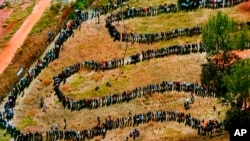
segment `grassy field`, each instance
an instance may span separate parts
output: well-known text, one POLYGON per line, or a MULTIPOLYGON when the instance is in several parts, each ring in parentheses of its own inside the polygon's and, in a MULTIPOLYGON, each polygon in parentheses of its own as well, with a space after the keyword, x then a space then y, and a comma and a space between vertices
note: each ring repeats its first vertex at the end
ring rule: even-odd
MULTIPOLYGON (((87 128, 94 125, 96 117, 100 116, 102 120, 109 115, 115 117, 126 116, 129 108, 133 113, 144 112, 151 110, 161 109, 168 110, 173 109, 186 112, 183 107, 183 100, 190 94, 180 93, 167 93, 162 95, 156 94, 151 97, 145 97, 133 100, 127 103, 113 105, 108 108, 105 107, 90 111, 88 110, 83 110, 79 112, 73 112, 63 109, 61 104, 53 94, 52 81, 52 77, 60 73, 63 68, 83 60, 107 60, 124 56, 125 43, 113 42, 104 26, 104 21, 102 20, 99 26, 93 20, 82 24, 81 30, 76 30, 74 38, 69 38, 62 51, 59 59, 51 63, 39 76, 37 80, 33 81, 30 88, 25 92, 25 96, 18 100, 18 105, 16 111, 16 115, 13 123, 18 126, 25 125, 20 118, 32 116, 36 125, 28 126, 22 126, 24 131, 33 130, 46 130, 56 122, 61 128, 63 125, 63 117, 69 121, 68 127, 76 129, 87 128), (39 107, 39 97, 44 97, 48 108, 47 112, 43 113, 39 107)), ((86 96, 97 96, 133 88, 137 86, 141 86, 155 82, 159 82, 163 80, 199 81, 199 75, 201 71, 201 64, 205 62, 204 55, 193 54, 185 56, 173 56, 160 59, 154 59, 149 62, 145 62, 105 72, 90 72, 82 71, 69 78, 66 84, 62 88, 71 98, 82 98, 86 96), (95 93, 91 93, 96 85, 100 85, 101 89, 95 93), (104 86, 106 81, 110 81, 112 85, 111 89, 104 86)), ((151 140, 163 140, 167 139, 180 140, 191 133, 195 135, 195 131, 188 128, 183 125, 178 125, 170 123, 163 124, 155 123, 138 127, 143 133, 141 140, 145 140, 151 136, 151 140), (155 132, 146 129, 146 128, 151 129, 155 132), (182 134, 177 137, 176 134, 182 134)), ((193 116, 201 118, 213 118, 222 119, 225 114, 226 107, 219 107, 221 105, 217 99, 209 98, 198 98, 189 111, 193 116), (223 113, 219 116, 211 110, 214 105, 223 113)), ((193 38, 178 38, 171 41, 156 43, 152 45, 136 44, 128 44, 128 50, 126 56, 145 50, 150 49, 188 42, 200 41, 200 35, 193 38)), ((125 138, 131 128, 127 128, 123 130, 117 130, 109 132, 106 140, 113 140, 125 138)))
POLYGON ((149 0, 145 1, 137 0, 129 0, 128 3, 130 7, 134 7, 149 6, 158 6, 160 4, 169 4, 174 3, 172 4, 177 4, 177 0, 166 0, 168 1, 164 0, 149 0))
MULTIPOLYGON (((182 93, 166 93, 162 95, 156 94, 151 97, 146 97, 135 99, 128 103, 118 104, 89 111, 90 110, 73 111, 65 110, 54 94, 52 84, 52 77, 58 74, 68 66, 84 60, 109 60, 113 58, 123 57, 126 46, 125 43, 117 42, 113 42, 104 26, 104 17, 101 17, 101 24, 95 24, 95 19, 82 24, 81 30, 76 30, 74 38, 70 37, 62 50, 59 58, 53 62, 34 80, 26 91, 24 97, 18 98, 13 123, 24 131, 44 131, 48 129, 55 123, 59 124, 59 128, 63 128, 63 118, 67 119, 69 128, 77 129, 88 128, 96 124, 96 117, 99 115, 102 121, 109 115, 116 117, 126 116, 129 108, 133 113, 137 113, 160 109, 168 110, 172 109, 190 113, 195 117, 210 119, 216 118, 222 120, 225 115, 226 107, 221 107, 221 103, 218 99, 210 98, 201 98, 197 97, 195 103, 191 105, 191 109, 187 111, 183 109, 183 100, 190 94, 182 93), (39 108, 39 103, 40 97, 44 97, 48 108, 46 114, 39 108), (218 111, 222 111, 220 116, 212 110, 212 106, 216 106, 218 111)), ((68 79, 66 84, 61 87, 63 91, 72 98, 80 98, 94 96, 100 96, 109 93, 114 93, 133 88, 137 86, 142 86, 164 80, 196 81, 200 82, 201 64, 205 63, 205 59, 204 55, 193 54, 182 56, 172 56, 161 59, 154 59, 149 62, 145 62, 105 72, 90 72, 82 71, 74 75, 68 79), (112 87, 108 88, 104 86, 106 81, 112 82, 112 87), (93 89, 98 85, 102 88, 98 91, 93 93, 93 89)), ((145 32, 146 30, 150 32, 155 32, 200 24, 204 24, 210 14, 214 14, 219 10, 202 9, 195 12, 184 12, 168 14, 163 14, 157 17, 137 18, 124 21, 128 29, 138 32, 145 32)), ((142 133, 141 137, 137 140, 184 140, 210 140, 196 136, 196 131, 182 125, 174 123, 157 123, 153 122, 138 127, 142 133)), ((170 41, 155 43, 153 45, 137 44, 132 44, 128 43, 128 49, 125 56, 140 52, 144 50, 159 48, 170 45, 194 42, 201 40, 201 36, 195 36, 192 38, 187 37, 181 38, 177 38, 170 41)), ((107 136, 104 140, 124 140, 132 128, 129 127, 124 129, 119 129, 108 132, 107 136)), ((243 21, 250 19, 234 7, 231 8, 222 10, 238 21, 243 21)), ((130 6, 136 6, 142 4, 146 6, 154 3, 161 3, 164 1, 141 1, 131 0, 130 6)), ((220 141, 228 140, 228 136, 226 135, 212 139, 220 141)), ((123 29, 122 22, 115 24, 119 30, 123 29)), ((97 137, 92 140, 101 140, 97 137)), ((36 36, 32 39, 36 39, 40 36, 36 36)), ((33 42, 33 46, 39 44, 33 42)))
POLYGON ((6 134, 8 135, 4 136, 5 130, 0 130, 0 141, 9 141, 10 139, 10 135, 6 134))
POLYGON ((30 0, 25 2, 25 1, 22 0, 9 6, 10 8, 11 6, 12 13, 5 21, 3 25, 6 26, 11 25, 12 27, 8 34, 6 35, 1 39, 0 40, 0 47, 3 47, 10 39, 19 28, 22 24, 23 22, 28 16, 32 11, 34 6, 35 6, 36 2, 36 0, 30 0))
POLYGON ((147 61, 133 65, 125 66, 122 68, 104 72, 99 72, 95 73, 86 71, 78 73, 69 78, 69 79, 65 85, 62 85, 62 90, 65 90, 66 94, 72 98, 76 98, 78 99, 86 97, 97 96, 102 96, 106 94, 112 94, 122 92, 125 90, 131 90, 136 87, 145 86, 149 84, 161 82, 165 80, 170 81, 199 82, 200 73, 201 71, 199 65, 205 63, 205 54, 195 54, 191 55, 177 56, 168 57, 161 59, 155 59, 147 61), (108 80, 112 85, 112 87, 106 87, 105 85, 108 80), (94 90, 97 85, 101 88, 97 91, 94 90), (176 67, 170 67, 174 65, 176 67))
MULTIPOLYGON (((132 31, 130 32, 143 33, 147 33, 147 32, 151 33, 156 32, 167 31, 178 28, 187 27, 192 27, 198 25, 204 25, 204 24, 211 15, 215 15, 219 11, 221 11, 227 14, 231 18, 232 18, 238 22, 242 22, 250 20, 250 17, 247 15, 238 11, 236 7, 232 7, 234 8, 216 9, 218 10, 206 9, 199 9, 195 11, 187 12, 181 11, 177 13, 160 14, 159 16, 148 17, 138 18, 134 18, 129 20, 125 20, 125 29, 127 32, 132 31), (157 24, 160 23, 162 24, 157 24)), ((121 21, 121 26, 120 31, 124 31, 122 22, 121 21)))

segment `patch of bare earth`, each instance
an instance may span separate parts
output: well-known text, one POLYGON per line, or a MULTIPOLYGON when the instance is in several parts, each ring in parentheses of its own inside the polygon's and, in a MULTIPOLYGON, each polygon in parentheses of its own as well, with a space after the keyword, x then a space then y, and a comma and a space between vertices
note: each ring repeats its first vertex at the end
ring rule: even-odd
POLYGON ((250 12, 250 1, 249 1, 239 4, 238 9, 241 11, 245 12, 249 14, 250 12))

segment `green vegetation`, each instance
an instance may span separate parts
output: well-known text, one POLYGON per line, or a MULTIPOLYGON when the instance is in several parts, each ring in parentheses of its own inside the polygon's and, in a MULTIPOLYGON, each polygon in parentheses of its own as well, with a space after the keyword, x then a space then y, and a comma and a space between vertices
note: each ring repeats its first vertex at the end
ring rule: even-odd
POLYGON ((14 8, 13 13, 12 15, 5 20, 5 24, 6 22, 7 24, 13 22, 24 20, 32 11, 36 3, 35 4, 35 0, 32 1, 32 2, 27 8, 23 9, 19 7, 14 8))
POLYGON ((225 74, 228 69, 228 67, 233 59, 237 60, 237 56, 234 54, 230 52, 230 51, 238 49, 242 49, 245 48, 245 44, 249 38, 250 37, 248 31, 244 28, 240 30, 238 30, 238 26, 236 22, 232 19, 227 16, 229 15, 222 13, 220 10, 217 14, 217 15, 209 17, 208 22, 204 25, 203 30, 202 39, 204 46, 206 46, 207 53, 208 63, 204 65, 203 74, 205 74, 202 78, 203 82, 206 82, 206 84, 209 84, 215 87, 216 90, 218 95, 224 95, 225 93, 225 87, 222 82, 222 78, 225 74), (216 54, 216 60, 218 60, 214 62, 213 59, 216 54))
MULTIPOLYGON (((104 96, 108 94, 112 94, 120 92, 122 92, 121 90, 127 89, 126 88, 126 84, 127 84, 129 80, 128 79, 121 76, 122 77, 113 78, 109 78, 108 80, 112 85, 112 87, 108 87, 106 86, 106 82, 104 82, 99 85, 99 88, 96 92, 95 89, 96 86, 93 86, 89 87, 83 92, 73 92, 66 95, 72 98, 80 99, 93 97, 104 96)), ((81 83, 79 82, 83 80, 80 80, 78 78, 78 81, 74 81, 72 85, 73 85, 73 88, 77 86, 77 83, 81 83)))
POLYGON ((233 65, 228 74, 227 74, 223 77, 223 81, 227 87, 229 95, 229 98, 231 101, 236 98, 244 100, 245 101, 240 101, 240 103, 244 102, 245 108, 246 111, 247 101, 248 96, 249 98, 250 92, 250 59, 247 60, 243 60, 233 65))
POLYGON ((19 28, 22 24, 26 17, 32 12, 35 5, 35 1, 33 0, 31 4, 26 8, 23 10, 24 9, 20 9, 20 7, 16 7, 13 12, 11 16, 6 19, 4 24, 16 23, 9 33, 3 38, 7 41, 14 35, 14 34, 19 28))
POLYGON ((82 77, 81 75, 78 75, 78 77, 74 79, 75 80, 71 83, 71 87, 75 89, 76 88, 81 84, 85 82, 86 81, 86 77, 82 77))
POLYGON ((57 22, 57 16, 60 12, 62 8, 62 6, 61 2, 55 2, 57 3, 53 3, 49 8, 50 9, 46 9, 41 18, 35 25, 32 29, 31 34, 36 33, 38 33, 42 31, 45 27, 49 27, 53 25, 57 22))
POLYGON ((11 136, 8 134, 5 136, 4 137, 5 130, 0 129, 0 141, 10 141, 11 136))
POLYGON ((233 129, 240 127, 250 127, 250 121, 249 117, 250 113, 247 109, 249 95, 250 89, 250 70, 249 63, 250 65, 250 60, 245 60, 239 61, 232 65, 231 66, 232 60, 237 60, 237 55, 231 52, 232 50, 245 49, 245 44, 249 38, 249 33, 243 25, 239 31, 239 27, 235 21, 231 19, 225 14, 219 11, 216 16, 211 16, 208 21, 203 28, 203 32, 202 36, 203 42, 207 49, 207 53, 208 63, 203 66, 202 79, 207 84, 212 84, 212 86, 216 87, 216 92, 217 96, 222 96, 229 100, 231 104, 236 100, 237 100, 226 113, 227 128, 229 129, 229 133, 233 129), (244 110, 242 110, 242 106, 244 103, 244 110), (216 61, 213 61, 215 57, 216 61))
POLYGON ((202 39, 207 48, 208 55, 213 54, 211 55, 217 54, 222 51, 225 55, 228 51, 235 49, 236 49, 234 42, 235 36, 231 36, 237 31, 237 26, 235 21, 231 19, 225 14, 223 14, 220 10, 216 16, 214 16, 210 17, 208 21, 205 25, 203 29, 202 39))
POLYGON ((20 124, 16 127, 19 127, 17 128, 21 130, 29 126, 36 126, 38 124, 37 121, 35 121, 32 117, 28 116, 24 118, 23 118, 20 124))
POLYGON ((220 53, 222 54, 222 57, 223 65, 221 70, 224 71, 226 63, 227 63, 228 57, 227 53, 232 50, 240 48, 244 48, 242 44, 243 43, 244 43, 249 39, 245 33, 248 31, 239 32, 237 29, 237 25, 235 21, 229 18, 227 14, 223 14, 220 10, 215 17, 214 16, 210 17, 208 21, 203 28, 203 30, 202 39, 204 44, 207 48, 208 56, 214 55, 220 53))

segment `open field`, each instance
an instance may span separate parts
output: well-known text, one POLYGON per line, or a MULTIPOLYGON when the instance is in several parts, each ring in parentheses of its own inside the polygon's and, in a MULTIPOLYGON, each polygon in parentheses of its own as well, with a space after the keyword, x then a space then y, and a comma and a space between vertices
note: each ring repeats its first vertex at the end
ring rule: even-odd
POLYGON ((131 90, 137 87, 144 86, 154 83, 158 83, 164 81, 175 81, 196 82, 200 83, 199 80, 201 69, 198 65, 203 64, 206 60, 204 59, 205 54, 194 54, 192 55, 174 56, 168 57, 161 59, 155 59, 136 64, 122 67, 122 68, 109 71, 93 73, 94 72, 81 72, 76 74, 72 76, 68 79, 66 84, 61 86, 62 90, 66 89, 65 93, 69 95, 70 97, 79 99, 80 98, 95 96, 102 96, 108 94, 120 93, 126 90, 131 90), (112 84, 112 87, 105 87, 107 80, 112 84), (94 88, 97 86, 101 87, 98 91, 94 91, 94 88), (176 67, 170 67, 174 65, 176 67))
MULTIPOLYGON (((32 11, 37 1, 35 0, 18 0, 20 1, 16 1, 11 4, 9 4, 5 9, 7 10, 2 10, 0 13, 4 15, 0 15, 2 16, 8 16, 4 18, 4 21, 0 21, 1 25, 2 24, 0 28, 0 50, 7 44, 10 39, 22 24, 25 19, 32 11), (6 13, 4 11, 10 11, 6 13)), ((0 19, 2 19, 1 17, 0 19)))
MULTIPOLYGON (((174 93, 155 94, 151 97, 144 97, 132 100, 128 103, 117 104, 92 110, 71 111, 64 109, 54 94, 52 84, 52 77, 58 74, 68 66, 84 60, 109 60, 113 58, 119 58, 124 56, 126 45, 120 42, 113 42, 104 26, 104 17, 102 17, 101 24, 96 24, 94 19, 82 24, 81 30, 76 30, 74 37, 69 38, 65 44, 59 58, 50 64, 31 84, 29 88, 25 91, 25 95, 17 100, 17 104, 13 121, 14 125, 25 131, 43 131, 47 130, 55 123, 59 125, 59 128, 63 128, 63 118, 67 118, 68 128, 79 129, 91 127, 96 124, 96 117, 99 116, 102 122, 108 115, 115 117, 127 116, 129 109, 134 113, 139 113, 161 109, 166 110, 176 110, 191 113, 191 115, 200 119, 214 119, 222 120, 225 115, 226 107, 221 107, 220 100, 213 98, 203 98, 197 97, 195 102, 187 112, 183 107, 183 100, 190 95, 186 93, 174 93), (48 109, 46 113, 39 109, 39 103, 40 97, 44 97, 48 109), (212 110, 212 106, 216 106, 218 111, 221 111, 221 116, 212 110)), ((163 80, 200 82, 201 64, 206 63, 205 54, 190 54, 192 55, 175 56, 171 56, 131 65, 105 72, 90 72, 82 71, 70 77, 65 85, 61 86, 62 89, 69 97, 78 99, 93 96, 99 96, 107 94, 111 94, 131 89, 138 86, 142 86, 163 80), (112 82, 112 87, 108 88, 104 86, 107 81, 112 82), (102 88, 98 91, 93 93, 93 89, 98 85, 102 88)), ((185 12, 167 14, 163 14, 157 17, 137 18, 124 21, 129 30, 144 33, 146 30, 150 32, 155 32, 163 31, 180 27, 192 26, 204 23, 210 13, 215 14, 218 10, 203 9, 185 14, 185 12)), ((138 127, 142 134, 138 139, 142 141, 147 140, 184 140, 204 140, 197 136, 197 131, 176 122, 171 122, 157 123, 153 122, 138 127)), ((201 36, 195 36, 191 38, 187 37, 172 39, 174 40, 156 43, 152 45, 138 44, 132 44, 128 43, 128 49, 125 56, 141 52, 143 50, 159 48, 172 45, 201 41, 201 36)), ((105 140, 125 140, 125 139, 132 127, 108 131, 105 140)), ((231 17, 235 17, 236 20, 241 21, 249 20, 249 17, 244 17, 244 14, 238 12, 234 6, 233 8, 225 9, 231 17)), ((224 141, 228 140, 229 136, 225 135, 212 140, 224 141)), ((122 22, 115 24, 121 32, 123 28, 122 22)), ((101 138, 97 137, 92 140, 98 140, 101 138)), ((132 0, 131 5, 135 2, 132 0)))
MULTIPOLYGON (((235 21, 240 22, 248 21, 250 20, 250 16, 237 10, 237 7, 231 7, 233 8, 215 9, 217 10, 209 9, 199 9, 195 11, 186 12, 182 11, 175 13, 161 14, 157 16, 138 18, 134 18, 127 20, 124 21, 125 26, 125 31, 130 32, 143 33, 147 33, 147 32, 151 33, 164 31, 168 31, 174 29, 185 27, 192 27, 198 25, 204 25, 204 24, 211 15, 216 15, 218 11, 221 11, 227 14, 228 14, 229 17, 234 19, 235 21), (157 24, 157 23, 161 23, 162 24, 157 24)), ((122 21, 120 22, 121 26, 120 32, 124 30, 123 27, 124 27, 122 21)))

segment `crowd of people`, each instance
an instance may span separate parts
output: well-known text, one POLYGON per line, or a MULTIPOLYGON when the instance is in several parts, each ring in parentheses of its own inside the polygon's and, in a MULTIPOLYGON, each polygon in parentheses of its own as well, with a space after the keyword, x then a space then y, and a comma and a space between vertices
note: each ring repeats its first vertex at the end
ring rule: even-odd
POLYGON ((222 0, 213 1, 215 0, 192 0, 188 1, 180 1, 179 5, 177 4, 172 4, 174 3, 168 4, 166 3, 158 5, 153 6, 153 5, 146 7, 140 7, 134 8, 136 7, 130 7, 128 3, 125 3, 115 7, 118 10, 115 12, 111 12, 107 17, 111 23, 112 22, 117 21, 118 22, 122 20, 128 19, 136 17, 159 16, 158 15, 162 13, 178 12, 178 10, 194 10, 200 7, 201 8, 216 8, 229 7, 245 1, 243 0, 235 0, 229 1, 231 0, 225 0, 224 2, 224 4, 222 0), (125 6, 125 9, 123 7, 121 6, 125 6), (122 9, 123 9, 125 10, 121 10, 122 9))
POLYGON ((124 5, 126 6, 126 9, 124 10, 117 9, 117 12, 111 13, 108 16, 109 19, 110 17, 111 22, 117 21, 118 22, 122 20, 123 18, 123 20, 132 18, 137 17, 155 16, 156 16, 162 13, 177 12, 177 4, 165 4, 167 3, 156 6, 142 7, 134 8, 136 7, 129 7, 128 5, 124 5))
MULTIPOLYGON (((6 129, 6 133, 3 135, 9 134, 13 137, 15 137, 17 141, 29 141, 33 140, 38 141, 42 141, 42 137, 41 133, 35 132, 37 133, 22 133, 16 128, 11 124, 11 119, 13 118, 14 114, 14 107, 16 103, 16 100, 19 95, 23 96, 24 94, 24 90, 29 86, 33 79, 34 79, 39 75, 42 70, 48 66, 48 64, 54 60, 59 58, 60 51, 63 49, 63 45, 66 40, 70 37, 74 37, 74 30, 79 29, 80 31, 82 21, 87 21, 89 18, 89 13, 87 12, 76 9, 75 12, 75 18, 68 21, 63 22, 62 28, 57 38, 55 37, 55 33, 48 31, 48 43, 54 43, 53 48, 48 50, 43 58, 38 60, 35 66, 35 67, 30 68, 27 72, 24 77, 20 78, 20 80, 15 84, 10 92, 9 92, 7 101, 4 105, 4 109, 1 109, 0 114, 0 128, 2 129, 6 129)), ((92 16, 97 17, 96 10, 97 11, 95 8, 92 10, 95 11, 93 16, 93 11, 91 17, 92 16)), ((117 6, 115 3, 110 5, 117 6)), ((122 0, 124 2, 129 0, 122 0)), ((109 10, 113 10, 115 9, 111 9, 109 10)))
MULTIPOLYGON (((180 112, 172 110, 157 110, 153 111, 149 111, 144 113, 135 113, 133 114, 129 111, 128 116, 116 117, 108 116, 101 121, 100 117, 97 117, 97 122, 92 128, 76 130, 68 129, 61 129, 55 124, 49 129, 51 130, 46 131, 46 136, 42 137, 47 141, 51 141, 63 139, 64 140, 72 140, 79 141, 88 139, 88 140, 93 138, 96 136, 102 136, 104 139, 108 131, 110 131, 119 128, 121 129, 127 127, 133 127, 135 128, 142 124, 146 124, 150 122, 178 122, 179 124, 183 124, 197 130, 197 134, 202 136, 211 135, 222 130, 226 130, 224 121, 221 122, 213 119, 209 120, 199 119, 191 116, 191 114, 185 114, 184 112, 180 112)), ((32 134, 31 132, 26 134, 17 136, 17 140, 24 141, 22 140, 29 141, 35 141, 31 139, 33 138, 42 139, 39 133, 32 134)), ((138 132, 135 132, 134 136, 138 135, 138 132)), ((38 141, 43 141, 41 140, 35 140, 38 141)))
MULTIPOLYGON (((54 39, 50 40, 54 42, 54 46, 53 48, 48 50, 42 59, 38 59, 36 65, 28 70, 26 75, 19 80, 13 87, 11 91, 8 95, 8 99, 4 105, 4 109, 1 109, 0 113, 0 128, 2 129, 6 129, 7 133, 11 134, 11 135, 16 137, 19 136, 23 137, 25 141, 28 141, 35 138, 40 138, 41 134, 39 133, 31 133, 23 134, 11 124, 10 120, 13 118, 14 114, 14 107, 16 103, 16 100, 19 95, 23 96, 24 94, 24 90, 29 86, 33 79, 35 79, 40 73, 43 69, 47 67, 49 63, 58 58, 64 42, 70 37, 74 35, 74 30, 79 29, 81 25, 82 22, 87 20, 88 18, 88 13, 86 12, 81 12, 80 10, 76 10, 76 15, 75 19, 64 22, 61 30, 58 37, 54 39)), ((49 35, 48 39, 49 38, 51 38, 51 35, 49 35)), ((52 34, 50 32, 48 34, 52 34)), ((23 141, 23 138, 22 140, 19 141, 23 141)))
POLYGON ((167 47, 165 47, 157 49, 150 49, 130 56, 125 58, 118 58, 107 61, 102 61, 98 62, 93 60, 84 61, 70 66, 63 70, 62 71, 58 76, 53 76, 54 82, 54 86, 58 86, 61 82, 66 82, 66 79, 75 73, 82 69, 85 69, 99 71, 104 71, 121 67, 122 66, 130 64, 135 64, 142 61, 148 60, 155 58, 160 58, 165 57, 171 55, 178 55, 194 53, 202 53, 206 51, 206 50, 202 43, 200 42, 194 42, 196 43, 192 43, 180 45, 175 45, 167 47))
POLYGON ((115 104, 126 102, 128 102, 133 99, 141 97, 148 95, 149 96, 156 93, 163 94, 166 92, 170 92, 174 91, 179 92, 193 93, 197 96, 204 97, 215 97, 215 94, 213 90, 210 86, 206 86, 205 84, 200 85, 197 83, 190 82, 168 81, 161 81, 163 82, 150 84, 146 86, 138 87, 132 90, 126 90, 122 92, 113 94, 108 94, 104 96, 87 98, 76 100, 78 99, 73 99, 64 94, 59 88, 58 85, 55 88, 55 93, 57 96, 60 102, 62 102, 63 106, 68 109, 72 111, 74 110, 78 111, 85 108, 90 109, 95 109, 99 107, 108 106, 115 104))
POLYGON ((140 43, 144 43, 151 44, 154 42, 164 41, 173 39, 174 38, 185 36, 187 36, 191 37, 195 35, 199 35, 202 34, 202 26, 197 26, 199 25, 189 28, 180 28, 158 33, 157 32, 153 33, 142 33, 138 34, 134 32, 128 33, 129 32, 124 32, 120 33, 116 28, 110 21, 109 19, 106 19, 106 27, 112 39, 113 37, 114 39, 114 43, 116 40, 119 41, 127 42, 136 43, 134 42, 140 43))
POLYGON ((199 0, 198 2, 196 1, 189 1, 189 4, 188 2, 184 3, 181 4, 180 8, 183 8, 187 10, 192 10, 200 7, 201 8, 214 8, 212 9, 219 8, 230 7, 238 4, 244 2, 244 0, 199 0), (189 8, 188 6, 193 6, 193 8, 189 8), (185 7, 182 7, 183 6, 185 7))
POLYGON ((139 34, 131 32, 131 33, 122 32, 121 35, 121 40, 125 42, 130 42, 134 43, 135 42, 140 43, 144 43, 151 44, 154 42, 164 41, 179 37, 186 36, 192 37, 194 35, 198 35, 202 34, 202 27, 200 26, 193 26, 195 27, 187 28, 182 28, 170 30, 165 32, 153 33, 143 33, 139 34))
MULTIPOLYGON (((69 37, 74 36, 74 30, 80 29, 82 22, 88 20, 89 16, 88 12, 83 12, 79 10, 76 10, 76 18, 70 21, 64 22, 62 29, 59 34, 58 38, 53 39, 51 34, 49 34, 50 41, 54 41, 54 47, 47 52, 43 58, 38 60, 36 66, 28 70, 26 75, 20 79, 9 94, 7 100, 7 101, 4 105, 3 111, 0 111, 0 129, 6 129, 7 132, 4 134, 10 134, 18 141, 42 141, 43 139, 42 133, 36 132, 37 133, 26 132, 28 133, 23 133, 12 125, 10 120, 14 117, 14 107, 16 103, 16 100, 19 95, 24 95, 24 91, 29 85, 48 64, 59 57, 60 51, 63 47, 63 44, 69 37)), ((79 63, 75 65, 69 67, 61 74, 56 77, 54 77, 55 89, 57 92, 59 89, 59 84, 63 81, 65 82, 67 77, 78 71, 83 67, 94 70, 106 70, 116 68, 125 64, 134 64, 138 62, 146 59, 148 60, 152 58, 162 57, 173 54, 184 54, 194 52, 204 52, 205 50, 201 43, 196 43, 180 46, 173 46, 160 49, 146 51, 139 54, 133 55, 125 59, 114 59, 110 61, 96 62, 92 60, 79 63)), ((47 140, 53 140, 57 138, 72 139, 78 140, 86 137, 90 138, 96 135, 103 135, 104 138, 108 129, 113 129, 119 127, 124 127, 131 117, 130 115, 129 118, 120 118, 123 120, 111 120, 111 117, 106 119, 105 123, 101 127, 100 123, 92 129, 86 129, 81 131, 69 130, 59 130, 55 125, 47 132, 47 140)), ((110 18, 111 23, 115 20, 123 18, 125 19, 137 16, 154 16, 160 13, 169 12, 173 10, 175 11, 176 5, 165 5, 155 6, 159 8, 153 8, 152 6, 145 8, 131 8, 127 7, 126 11, 123 12, 119 11, 118 14, 113 14, 110 18)), ((199 128, 199 124, 194 124, 193 120, 196 119, 190 117, 188 115, 184 116, 190 118, 185 118, 187 125, 196 125, 198 133, 207 133, 211 131, 217 126, 222 125, 215 121, 211 121, 203 128, 199 128)), ((141 118, 145 116, 148 119, 156 119, 142 114, 139 114, 138 118, 134 118, 132 125, 137 125, 147 122, 142 122, 141 118)), ((140 41, 136 34, 130 33, 130 37, 124 36, 122 37, 127 37, 126 40, 139 42, 140 41), (136 37, 133 41, 131 37, 136 37)), ((163 119, 161 120, 173 119, 168 117, 173 117, 167 113, 165 118, 159 118, 160 116, 156 116, 157 121, 163 119)), ((164 38, 161 33, 154 38, 161 39, 167 39, 165 34, 164 38)), ((195 93, 200 95, 208 94, 208 91, 204 91, 203 85, 202 88, 203 93, 195 93)), ((175 86, 176 82, 175 81, 171 88, 177 90, 175 86)), ((180 33, 178 29, 177 35, 182 34, 182 30, 180 28, 180 33)), ((111 7, 118 7, 120 6, 111 4, 111 7)), ((128 0, 122 0, 120 4, 128 0)), ((108 99, 115 99, 113 98, 108 98, 106 101, 110 101, 108 99)), ((112 35, 117 36, 117 35, 112 33, 112 35)), ((97 15, 95 11, 94 16, 97 15)), ((180 119, 176 118, 175 120, 180 119)), ((162 111, 162 115, 164 115, 162 111)))

